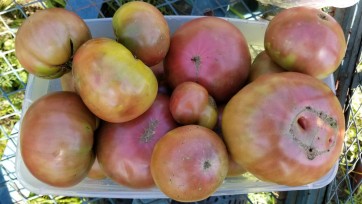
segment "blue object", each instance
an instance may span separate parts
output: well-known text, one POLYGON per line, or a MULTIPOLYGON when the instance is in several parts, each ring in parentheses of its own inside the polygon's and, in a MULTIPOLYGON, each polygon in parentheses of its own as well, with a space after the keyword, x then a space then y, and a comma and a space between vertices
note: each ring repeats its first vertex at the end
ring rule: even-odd
POLYGON ((7 188, 6 184, 1 168, 0 169, 0 204, 10 204, 12 203, 11 198, 9 194, 8 188, 7 188))
POLYGON ((195 15, 202 16, 206 15, 223 17, 226 15, 228 4, 229 6, 230 0, 195 0, 193 6, 191 15, 195 15))
POLYGON ((103 0, 69 0, 66 5, 65 7, 67 10, 75 12, 78 15, 83 19, 87 19, 98 18, 98 17, 100 13, 103 2, 103 0))

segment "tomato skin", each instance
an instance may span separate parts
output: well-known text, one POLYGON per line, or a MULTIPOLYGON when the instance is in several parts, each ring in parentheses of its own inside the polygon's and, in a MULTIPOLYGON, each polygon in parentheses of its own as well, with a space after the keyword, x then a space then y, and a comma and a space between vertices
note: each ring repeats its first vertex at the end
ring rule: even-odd
POLYGON ((186 125, 174 129, 170 131, 158 141, 153 150, 151 161, 151 172, 155 182, 161 191, 171 198, 181 202, 189 202, 198 201, 206 198, 213 194, 222 183, 227 174, 228 168, 228 158, 226 149, 224 144, 218 135, 210 129, 196 125, 186 125))
POLYGON ((248 171, 261 180, 289 186, 297 186, 306 184, 316 181, 326 174, 336 163, 342 150, 345 127, 344 115, 339 101, 330 88, 321 81, 308 75, 294 72, 281 72, 262 76, 246 86, 240 91, 227 103, 222 116, 222 129, 224 140, 233 159, 248 171))
MULTIPOLYGON (((244 168, 239 164, 234 161, 231 156, 229 152, 228 150, 228 152, 229 165, 228 170, 227 177, 235 177, 240 176, 246 172, 245 168, 244 168)), ((222 104, 217 107, 218 114, 217 121, 217 122, 214 130, 220 137, 224 142, 224 139, 222 133, 222 126, 221 128, 222 121, 222 117, 225 106, 225 104, 222 104)))
POLYGON ((152 104, 156 98, 158 87, 157 79, 151 70, 141 61, 134 58, 131 52, 122 45, 111 39, 105 38, 95 38, 86 42, 76 53, 73 60, 73 77, 75 84, 76 90, 80 95, 84 102, 91 111, 101 119, 110 122, 116 123, 129 121, 143 114, 152 104))
POLYGON ((248 79, 249 82, 253 81, 260 76, 263 75, 272 73, 285 72, 287 71, 274 62, 269 56, 265 50, 258 54, 252 63, 248 79))
POLYGON ((83 20, 79 16, 72 12, 62 8, 51 8, 38 11, 25 20, 20 27, 17 32, 15 40, 15 53, 22 66, 30 73, 42 78, 59 78, 65 73, 70 71, 71 67, 71 58, 75 52, 81 45, 92 37, 89 29, 83 20))
POLYGON ((22 157, 25 164, 31 173, 39 180, 50 185, 58 187, 67 187, 75 185, 85 178, 94 161, 93 144, 93 133, 97 126, 98 120, 86 107, 79 96, 73 92, 55 92, 44 96, 40 98, 31 105, 25 114, 21 123, 20 142, 20 148, 22 157))
POLYGON ((138 1, 132 1, 124 4, 117 10, 112 19, 112 24, 114 32, 118 42, 122 43, 126 47, 138 58, 142 60, 147 66, 153 66, 161 62, 166 55, 170 45, 170 31, 166 20, 161 12, 154 6, 146 2, 138 1))
POLYGON ((102 168, 100 167, 97 157, 96 157, 92 166, 90 170, 87 175, 87 177, 93 179, 98 180, 105 179, 107 177, 104 172, 102 168))
POLYGON ((150 162, 153 149, 157 141, 161 138, 169 131, 177 127, 177 125, 168 109, 169 103, 169 97, 163 94, 158 94, 157 98, 149 110, 137 118, 128 122, 122 123, 108 123, 106 122, 102 124, 97 134, 98 141, 96 150, 100 165, 108 177, 119 184, 132 188, 148 188, 154 186, 154 182, 150 170, 150 162))
POLYGON ((170 110, 173 117, 178 123, 185 125, 193 124, 197 124, 211 129, 216 125, 217 121, 217 108, 213 98, 209 95, 206 89, 197 83, 189 81, 180 84, 174 89, 171 95, 170 104, 170 110))
POLYGON ((228 101, 245 83, 248 75, 251 63, 251 57, 247 43, 243 35, 239 29, 227 21, 216 17, 209 17, 201 17, 190 21, 184 24, 175 31, 171 38, 171 44, 168 52, 164 60, 164 66, 166 78, 171 87, 174 88, 181 83, 187 81, 193 81, 198 83, 207 89, 210 95, 218 102, 228 101))
POLYGON ((296 7, 284 10, 277 15, 269 23, 265 33, 265 37, 264 41, 265 49, 269 56, 278 64, 286 70, 304 73, 315 77, 319 79, 325 78, 336 70, 340 64, 345 54, 347 46, 343 31, 338 22, 331 16, 318 9, 306 7, 296 7))

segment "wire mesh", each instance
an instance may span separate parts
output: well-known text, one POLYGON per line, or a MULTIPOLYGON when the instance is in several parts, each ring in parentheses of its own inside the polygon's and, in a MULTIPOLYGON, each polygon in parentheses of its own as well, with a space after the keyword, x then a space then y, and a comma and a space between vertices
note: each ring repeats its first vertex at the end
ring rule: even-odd
MULTIPOLYGON (((64 7, 68 10, 73 11, 85 19, 112 17, 117 8, 128 1, 114 0, 0 0, 0 93, 0 154, 1 160, 0 169, 3 175, 0 179, 0 203, 134 203, 170 203, 170 200, 136 200, 92 198, 74 198, 52 195, 37 195, 25 189, 17 179, 15 172, 15 156, 18 134, 18 124, 21 114, 21 109, 28 77, 28 73, 24 70, 16 59, 14 52, 14 42, 16 31, 22 21, 37 10, 52 7, 64 7)), ((360 142, 362 138, 361 132, 362 126, 361 116, 362 112, 362 89, 361 84, 362 60, 360 55, 355 63, 348 61, 348 56, 356 52, 360 53, 359 49, 361 42, 361 37, 350 31, 352 27, 351 22, 358 20, 358 16, 354 18, 345 18, 346 31, 349 35, 349 47, 357 46, 357 51, 352 48, 348 51, 343 66, 353 66, 354 70, 346 77, 350 82, 340 80, 339 83, 348 84, 348 90, 341 88, 346 94, 339 95, 342 104, 345 104, 345 111, 348 118, 345 146, 341 159, 340 166, 336 179, 328 187, 328 193, 322 196, 324 201, 328 203, 362 203, 362 194, 360 186, 362 177, 361 172, 362 167, 360 142)), ((165 15, 211 15, 252 20, 267 20, 280 10, 275 7, 262 5, 255 0, 147 0, 154 5, 165 15)), ((254 203, 260 203, 260 201, 251 198, 246 195, 235 195, 237 196, 212 197, 200 203, 254 203)), ((276 200, 288 203, 288 197, 283 193, 267 193, 266 197, 276 200)), ((360 5, 343 12, 348 13, 358 13, 360 5)))

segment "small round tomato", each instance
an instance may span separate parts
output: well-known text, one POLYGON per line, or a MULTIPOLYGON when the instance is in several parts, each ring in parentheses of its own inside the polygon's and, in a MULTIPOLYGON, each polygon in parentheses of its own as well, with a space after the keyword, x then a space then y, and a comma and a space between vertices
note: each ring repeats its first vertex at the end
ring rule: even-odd
POLYGON ((152 104, 156 97, 158 89, 158 83, 156 78, 151 69, 144 64, 141 60, 135 59, 131 52, 122 45, 114 40, 106 38, 95 38, 88 41, 80 47, 74 56, 73 63, 73 77, 76 89, 87 106, 93 113, 103 120, 116 123, 129 121, 143 114, 152 104))
POLYGON ((71 66, 72 56, 81 45, 88 40, 91 39, 91 34, 89 29, 83 20, 79 16, 72 12, 62 8, 50 8, 38 11, 25 20, 20 27, 17 32, 15 40, 15 53, 22 66, 30 73, 43 78, 59 78, 65 73, 71 70, 71 66))
POLYGON ((208 197, 213 194, 222 183, 227 175, 228 167, 228 157, 225 145, 221 139, 216 133, 209 129, 198 125, 188 125, 175 128, 170 131, 158 141, 153 150, 151 161, 151 172, 155 182, 161 191, 171 198, 178 201, 185 202, 199 201, 208 197))
POLYGON ((170 104, 170 110, 174 119, 179 123, 185 125, 193 124, 197 124, 211 129, 216 125, 217 121, 217 108, 214 99, 210 96, 205 88, 197 83, 189 81, 190 82, 184 82, 178 85, 173 91, 171 95, 170 104))
POLYGON ((77 184, 86 177, 94 161, 93 144, 94 130, 97 128, 98 120, 86 107, 79 96, 73 92, 55 92, 44 96, 35 101, 26 112, 21 122, 20 141, 20 145, 21 155, 26 166, 34 177, 47 184, 58 187, 69 187, 77 184))
POLYGON ((135 56, 141 60, 148 66, 153 66, 161 62, 167 53, 170 45, 170 31, 166 20, 161 12, 154 6, 146 2, 138 1, 132 1, 124 4, 117 10, 112 19, 113 28, 117 41, 119 42, 129 49, 135 56))

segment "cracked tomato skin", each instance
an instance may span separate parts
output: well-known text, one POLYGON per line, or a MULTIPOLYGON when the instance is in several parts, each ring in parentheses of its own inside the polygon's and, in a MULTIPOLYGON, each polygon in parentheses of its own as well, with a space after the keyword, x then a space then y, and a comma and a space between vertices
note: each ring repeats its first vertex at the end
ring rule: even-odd
POLYGON ((166 79, 173 89, 179 84, 186 81, 193 81, 198 83, 205 87, 209 93, 217 102, 226 101, 242 87, 246 81, 249 71, 251 63, 251 57, 247 43, 242 33, 239 29, 229 22, 220 18, 207 16, 209 17, 201 17, 190 21, 184 24, 175 31, 171 38, 171 44, 168 52, 164 60, 164 68, 166 79))
POLYGON ((170 131, 157 142, 152 153, 151 164, 151 172, 155 182, 161 191, 172 199, 182 202, 191 202, 203 200, 212 195, 223 182, 228 172, 228 155, 225 145, 220 137, 214 132, 208 128, 197 125, 187 125, 178 127, 170 131))
POLYGON ((97 134, 97 146, 96 150, 99 163, 107 176, 114 181, 122 185, 132 188, 148 188, 155 185, 150 171, 150 165, 152 152, 154 147, 158 140, 162 137, 169 131, 177 127, 176 123, 173 119, 171 114, 168 108, 169 104, 169 96, 159 93, 151 108, 139 117, 131 121, 123 123, 110 123, 104 122, 101 126, 99 131, 97 134))
POLYGON ((296 186, 308 184, 321 178, 335 165, 341 153, 345 128, 344 115, 340 103, 330 88, 321 81, 308 75, 294 72, 284 72, 265 75, 258 78, 246 86, 240 91, 226 104, 222 118, 222 129, 224 140, 233 159, 248 171, 261 180, 289 186, 296 186))
POLYGON ((15 53, 21 65, 30 73, 42 78, 58 78, 70 71, 71 67, 72 56, 81 45, 91 38, 91 34, 89 29, 83 20, 79 16, 72 12, 62 8, 50 8, 48 9, 38 11, 24 21, 17 32, 15 40, 15 53))
POLYGON ((296 7, 284 10, 274 17, 269 23, 265 33, 264 43, 265 49, 274 62, 278 64, 286 70, 304 73, 315 77, 319 79, 325 78, 336 70, 340 64, 345 54, 347 46, 343 30, 340 25, 333 17, 319 9, 304 7, 296 7))
POLYGON ((20 148, 22 157, 25 164, 34 177, 47 184, 58 187, 69 187, 77 184, 83 180, 87 175, 93 163, 94 159, 93 145, 94 143, 94 132, 98 125, 98 119, 90 112, 76 93, 63 91, 65 92, 56 92, 43 96, 33 103, 26 112, 21 124, 20 139, 20 148))
POLYGON ((145 112, 149 109, 156 97, 158 89, 158 83, 156 78, 151 69, 144 64, 141 60, 135 59, 131 52, 121 44, 109 38, 93 38, 80 47, 74 56, 72 73, 76 91, 79 93, 84 102, 91 111, 101 119, 110 122, 118 123, 119 122, 126 122, 136 118, 145 112))

